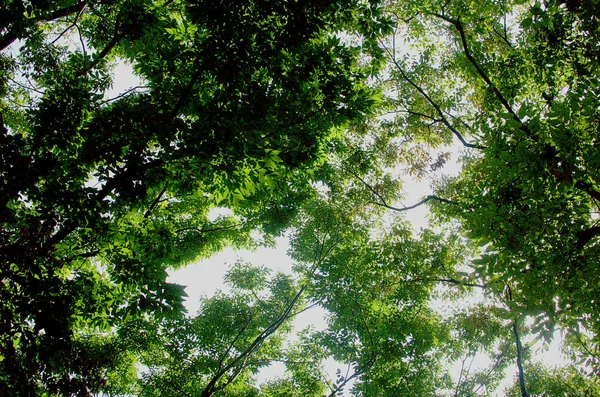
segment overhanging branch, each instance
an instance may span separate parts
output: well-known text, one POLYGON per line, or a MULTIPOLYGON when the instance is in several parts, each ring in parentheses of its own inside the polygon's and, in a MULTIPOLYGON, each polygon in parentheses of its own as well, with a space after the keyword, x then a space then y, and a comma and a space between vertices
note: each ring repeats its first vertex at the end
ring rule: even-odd
POLYGON ((420 206, 425 204, 430 201, 436 201, 448 204, 454 205, 458 205, 458 203, 450 200, 439 197, 435 195, 428 195, 423 199, 415 204, 401 208, 399 208, 385 204, 386 203, 372 202, 372 203, 389 209, 398 212, 402 212, 414 209, 420 206))
POLYGON ((13 24, 13 27, 4 35, 0 37, 0 51, 4 50, 16 40, 19 39, 21 34, 28 28, 38 23, 48 22, 77 13, 81 13, 87 3, 84 1, 79 2, 79 3, 56 10, 45 16, 31 19, 25 22, 25 27, 23 28, 17 24, 13 24))

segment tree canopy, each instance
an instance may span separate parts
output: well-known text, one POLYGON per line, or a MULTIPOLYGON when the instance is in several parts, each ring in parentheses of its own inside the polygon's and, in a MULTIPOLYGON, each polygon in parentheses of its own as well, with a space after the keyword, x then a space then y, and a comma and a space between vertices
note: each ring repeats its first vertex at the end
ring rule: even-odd
POLYGON ((515 366, 516 382, 505 391, 509 395, 597 395, 600 274, 598 255, 600 187, 599 112, 600 11, 595 0, 412 1, 386 2, 375 0, 313 1, 87 0, 37 1, 11 0, 0 7, 0 219, 0 395, 221 396, 456 396, 491 395, 505 382, 505 371, 515 366), (272 245, 280 235, 289 238, 294 274, 277 273, 257 264, 237 263, 226 272, 227 290, 201 299, 198 313, 186 313, 184 286, 167 281, 168 273, 228 248, 249 249, 272 245), (540 365, 533 351, 537 341, 547 342, 560 337, 568 362, 563 370, 540 365), (142 84, 110 97, 115 65, 130 64, 142 84), (292 320, 315 306, 327 312, 327 328, 296 330, 292 320), (415 202, 406 202, 405 176, 430 182, 431 193, 415 202), (403 215, 422 204, 431 210, 429 226, 415 231, 403 215), (285 364, 285 375, 259 384, 256 374, 276 362, 285 364), (343 369, 331 378, 324 363, 332 359, 343 369), (461 152, 453 174, 447 171, 456 150, 461 152), (214 216, 215 210, 225 208, 230 215, 214 216))

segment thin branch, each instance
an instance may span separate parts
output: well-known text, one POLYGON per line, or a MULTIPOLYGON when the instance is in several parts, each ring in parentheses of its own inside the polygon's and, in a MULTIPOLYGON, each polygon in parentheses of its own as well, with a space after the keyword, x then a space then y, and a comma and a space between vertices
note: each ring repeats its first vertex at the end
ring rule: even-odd
POLYGON ((201 76, 204 71, 202 67, 198 67, 196 71, 188 83, 183 90, 179 98, 179 99, 170 113, 170 118, 175 118, 183 107, 191 95, 193 91, 194 86, 201 76))
POLYGON ((530 137, 531 135, 529 129, 522 121, 515 112, 507 100, 485 72, 481 66, 473 56, 469 48, 463 25, 458 19, 453 19, 441 14, 434 13, 433 15, 453 25, 459 34, 463 51, 468 60, 475 69, 480 77, 481 77, 504 108, 512 117, 516 121, 520 123, 520 129, 527 133, 530 137))
POLYGON ((346 169, 346 171, 355 177, 360 181, 379 199, 384 206, 388 207, 388 205, 385 199, 369 184, 362 178, 350 169, 346 169))
POLYGON ((29 82, 30 86, 28 86, 18 81, 11 78, 10 77, 9 81, 14 84, 26 90, 35 92, 36 93, 40 95, 42 95, 45 93, 35 88, 35 87, 28 78, 27 81, 29 82))
POLYGON ((162 190, 152 203, 148 209, 145 213, 143 217, 146 219, 150 216, 151 212, 155 209, 158 204, 160 203, 161 199, 166 192, 168 184, 167 182, 162 190))
MULTIPOLYGON (((295 307, 308 286, 308 282, 300 288, 296 294, 288 303, 280 315, 254 339, 248 347, 234 358, 225 366, 220 368, 210 380, 201 393, 199 397, 210 397, 217 391, 223 388, 234 380, 244 368, 244 364, 248 358, 257 350, 258 350, 267 339, 280 328, 283 323, 291 317, 293 308, 295 307), (233 370, 224 385, 217 386, 217 383, 229 370, 233 370)), ((318 252, 319 256, 313 267, 313 274, 316 269, 334 248, 336 244, 327 248, 323 254, 322 248, 318 252)))
POLYGON ((251 317, 249 321, 242 328, 236 335, 226 350, 224 355, 223 356, 223 357, 219 362, 218 370, 221 370, 226 359, 227 358, 228 358, 231 351, 235 346, 235 344, 252 323, 253 322, 253 318, 251 317))
POLYGON ((455 389, 454 397, 457 397, 460 387, 463 375, 465 363, 469 356, 470 350, 461 361, 461 366, 459 374, 459 376, 455 389))
POLYGON ((175 233, 180 233, 190 231, 197 232, 202 234, 207 233, 219 231, 229 230, 242 226, 242 222, 237 224, 231 225, 213 228, 207 229, 200 229, 196 227, 188 227, 175 230, 175 233))
POLYGON ((133 92, 138 90, 140 89, 144 89, 151 88, 148 86, 136 86, 130 88, 124 92, 114 97, 101 101, 100 104, 105 104, 123 98, 127 96, 133 92))
POLYGON ((466 122, 461 118, 454 115, 446 111, 444 111, 445 115, 455 120, 466 128, 471 131, 474 131, 474 128, 466 122))
POLYGON ((347 172, 351 174, 364 184, 381 202, 369 202, 371 203, 394 211, 401 212, 413 209, 418 207, 432 200, 442 202, 447 204, 458 205, 458 203, 450 200, 439 197, 435 195, 429 195, 424 199, 417 203, 411 206, 400 208, 395 207, 388 204, 381 194, 380 194, 369 184, 362 178, 351 170, 346 169, 347 172))
POLYGON ((100 254, 101 251, 100 250, 96 250, 94 251, 88 252, 76 255, 77 258, 91 258, 96 256, 100 254))
POLYGON ((598 355, 591 351, 588 347, 587 343, 584 342, 581 337, 581 333, 577 331, 573 332, 576 336, 577 340, 579 343, 587 353, 595 359, 597 360, 598 359, 598 355))
MULTIPOLYGON (((435 110, 440 118, 439 122, 443 123, 456 137, 462 144, 466 147, 477 149, 485 149, 485 146, 469 143, 465 140, 461 133, 449 122, 445 115, 445 113, 437 103, 426 93, 424 89, 411 79, 409 77, 401 66, 396 59, 392 56, 392 61, 403 78, 405 80, 423 96, 427 101, 435 110)), ((383 44, 382 44, 390 56, 392 55, 387 47, 383 44)))
POLYGON ((436 201, 448 204, 459 205, 458 203, 450 200, 446 199, 433 195, 429 195, 422 200, 410 206, 406 206, 403 208, 399 208, 388 205, 383 203, 373 202, 372 203, 389 209, 398 212, 402 212, 414 209, 430 201, 436 201))
POLYGON ((84 75, 96 67, 100 61, 106 57, 125 35, 125 32, 115 32, 111 40, 98 54, 94 55, 93 61, 86 67, 77 73, 77 76, 80 77, 84 75))
POLYGON ((341 391, 350 381, 364 373, 366 369, 372 366, 377 356, 378 355, 374 352, 368 360, 364 364, 357 368, 351 376, 345 376, 344 381, 337 385, 335 389, 332 390, 328 397, 335 397, 337 393, 341 391))
POLYGON ((430 278, 418 278, 408 281, 421 282, 440 282, 452 284, 462 286, 479 288, 484 289, 488 289, 487 285, 483 284, 479 284, 466 282, 449 277, 447 278, 434 277, 430 278))
POLYGON ((298 311, 294 312, 290 314, 290 317, 294 317, 300 314, 313 308, 318 306, 320 304, 316 303, 312 303, 314 304, 309 305, 306 307, 298 311))
MULTIPOLYGON (((80 13, 86 5, 85 0, 78 3, 52 12, 46 16, 25 21, 25 29, 38 23, 45 22, 49 22, 59 18, 68 16, 75 13, 80 13)), ((17 24, 13 24, 13 28, 4 35, 5 36, 0 37, 0 51, 4 50, 20 37, 21 32, 19 32, 19 28, 23 28, 17 24)))
MULTIPOLYGON (((527 125, 520 119, 507 100, 485 72, 481 66, 470 52, 463 24, 457 19, 453 19, 441 14, 432 14, 435 16, 453 25, 459 34, 463 51, 465 55, 471 64, 505 109, 511 116, 513 120, 517 121, 520 125, 519 129, 527 134, 534 142, 538 142, 539 140, 538 136, 533 135, 527 125)), ((587 182, 580 181, 576 181, 575 187, 585 191, 589 196, 598 201, 600 201, 600 193, 587 182)), ((556 154, 555 157, 556 162, 564 162, 556 154)))
MULTIPOLYGON (((94 195, 90 199, 96 202, 101 202, 105 199, 115 190, 134 177, 139 173, 144 174, 149 170, 163 165, 164 161, 161 159, 154 159, 146 163, 139 167, 130 169, 122 169, 106 182, 102 188, 94 195)), ((74 218, 67 221, 60 230, 59 230, 46 241, 43 246, 41 252, 48 252, 57 244, 61 242, 80 226, 82 219, 78 218, 74 218)))
MULTIPOLYGON (((488 379, 492 373, 493 373, 504 358, 502 355, 501 355, 497 357, 495 362, 493 366, 489 368, 485 375, 484 379, 488 379)), ((480 395, 476 393, 481 389, 481 387, 485 385, 481 382, 478 387, 473 391, 469 394, 469 397, 475 395, 480 395)))
MULTIPOLYGON (((360 315, 360 319, 361 319, 364 325, 365 330, 366 330, 369 341, 369 345, 370 344, 372 348, 375 348, 375 344, 373 336, 370 330, 369 325, 366 318, 363 310, 361 306, 354 298, 350 296, 346 296, 347 299, 351 300, 358 309, 360 315)), ((353 315, 356 315, 355 311, 353 309, 353 315)))
POLYGON ((70 30, 74 27, 76 27, 79 19, 83 13, 85 9, 85 3, 84 5, 78 12, 73 22, 56 37, 51 43, 51 44, 55 44, 58 40, 70 30))
POLYGON ((297 293, 294 297, 287 305, 284 310, 274 322, 273 322, 257 336, 249 346, 229 363, 223 367, 220 364, 220 368, 208 383, 202 392, 200 397, 208 397, 213 395, 219 388, 216 383, 228 372, 233 369, 234 373, 229 378, 228 384, 229 383, 234 380, 243 367, 244 361, 260 347, 268 337, 272 335, 287 320, 292 309, 296 304, 306 289, 306 284, 297 293), (241 362, 240 368, 237 368, 241 362))
POLYGON ((84 39, 80 27, 79 29, 79 25, 75 23, 75 26, 77 30, 81 46, 82 46, 82 52, 85 57, 87 57, 87 52, 84 39))

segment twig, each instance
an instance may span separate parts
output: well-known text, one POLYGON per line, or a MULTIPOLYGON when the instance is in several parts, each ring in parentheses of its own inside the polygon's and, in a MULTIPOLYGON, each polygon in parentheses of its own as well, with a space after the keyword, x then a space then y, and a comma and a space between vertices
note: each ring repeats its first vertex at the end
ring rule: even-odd
POLYGON ((356 369, 352 375, 348 377, 346 373, 346 375, 343 382, 336 386, 336 388, 332 390, 328 397, 335 397, 337 393, 343 389, 351 380, 357 377, 363 373, 368 368, 373 364, 377 356, 378 355, 374 352, 369 359, 362 365, 356 369))
POLYGON ((51 43, 51 44, 55 44, 61 37, 74 27, 76 27, 78 21, 86 7, 84 1, 84 4, 78 12, 73 22, 56 37, 51 43))
POLYGON ((148 86, 136 86, 130 88, 124 92, 114 97, 101 101, 100 104, 105 104, 122 98, 127 96, 131 93, 140 89, 144 89, 151 88, 148 86))

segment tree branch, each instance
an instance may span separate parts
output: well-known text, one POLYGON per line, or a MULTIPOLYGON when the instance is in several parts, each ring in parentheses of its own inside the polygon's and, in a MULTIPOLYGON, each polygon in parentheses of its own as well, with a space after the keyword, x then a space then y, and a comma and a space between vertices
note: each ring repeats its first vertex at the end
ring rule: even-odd
MULTIPOLYGON (((42 17, 25 22, 25 29, 38 23, 45 22, 49 22, 59 18, 68 16, 75 13, 81 13, 87 3, 84 1, 79 2, 79 3, 56 10, 44 17, 42 17)), ((13 27, 4 35, 0 39, 0 51, 4 50, 19 38, 19 34, 23 32, 18 32, 17 24, 13 24, 13 27)))
MULTIPOLYGON (((114 190, 122 186, 128 181, 132 180, 136 175, 143 174, 150 169, 158 167, 164 164, 163 159, 155 159, 135 168, 122 170, 106 182, 102 188, 90 199, 94 201, 100 202, 107 198, 114 190)), ((62 228, 59 230, 45 242, 42 248, 42 252, 45 253, 49 252, 54 246, 65 239, 85 221, 84 219, 75 218, 70 220, 64 224, 62 228)))
POLYGON ((152 203, 148 209, 145 213, 143 217, 146 219, 150 216, 151 213, 156 207, 160 202, 162 197, 166 192, 168 184, 167 182, 162 190, 152 203))
POLYGON ((383 205, 387 207, 388 205, 385 199, 369 184, 362 178, 354 172, 352 170, 346 169, 347 173, 348 172, 355 177, 367 187, 383 204, 383 205))
POLYGON ((433 13, 433 15, 453 25, 459 34, 463 51, 468 60, 475 69, 478 75, 481 77, 504 108, 512 117, 516 121, 520 124, 520 129, 528 134, 533 139, 537 141, 536 137, 532 136, 529 129, 522 121, 514 111, 511 105, 485 72, 474 57, 469 49, 466 36, 463 25, 458 19, 453 19, 441 14, 433 13))
POLYGON ((600 202, 600 192, 595 189, 592 185, 586 182, 580 181, 575 182, 575 187, 582 190, 587 193, 587 194, 598 202, 600 202))
POLYGON ((367 369, 373 364, 377 356, 377 353, 373 352, 368 360, 364 364, 357 368, 351 376, 345 376, 343 381, 332 390, 328 397, 334 397, 353 379, 361 375, 367 369))
POLYGON ((239 223, 237 224, 231 225, 213 228, 207 229, 201 229, 194 227, 180 228, 182 229, 175 230, 175 233, 180 233, 184 232, 189 231, 197 232, 202 234, 207 233, 219 231, 230 230, 241 226, 243 224, 239 223))
POLYGON ((137 90, 151 88, 148 86, 136 86, 128 89, 124 92, 114 97, 110 98, 104 100, 99 102, 101 104, 105 104, 123 98, 127 96, 133 92, 137 92, 137 90))
POLYGON ((523 366, 522 363, 523 358, 522 355, 522 346, 519 335, 517 324, 517 320, 515 319, 512 325, 513 333, 515 337, 516 348, 517 352, 517 362, 519 383, 522 397, 528 397, 530 396, 526 389, 523 366))
POLYGON ((85 3, 84 6, 78 11, 76 16, 73 22, 58 35, 51 43, 51 44, 55 44, 58 40, 72 28, 77 26, 77 23, 83 12, 85 8, 85 3))
POLYGON ((462 286, 479 288, 487 290, 488 286, 484 284, 479 284, 466 282, 449 277, 445 278, 437 277, 433 277, 431 278, 417 278, 409 281, 415 281, 415 282, 419 281, 430 282, 440 282, 452 284, 462 286))
POLYGON ((395 207, 382 203, 376 202, 372 202, 372 203, 389 209, 398 212, 402 212, 414 209, 430 201, 438 201, 443 203, 455 205, 459 205, 458 203, 450 200, 439 197, 435 195, 429 195, 422 200, 413 205, 402 208, 395 207))
MULTIPOLYGON (((292 317, 292 311, 298 302, 308 286, 306 282, 298 291, 286 306, 281 314, 253 340, 251 344, 242 352, 235 357, 223 368, 220 364, 220 368, 210 380, 206 386, 201 392, 200 397, 210 397, 217 391, 221 389, 231 382, 237 377, 244 367, 244 363, 248 357, 256 351, 271 335, 277 331, 284 322, 292 317), (234 371, 229 378, 225 385, 217 386, 217 382, 230 370, 234 371)), ((334 249, 335 243, 324 251, 319 250, 318 257, 313 267, 313 273, 324 258, 334 249)))
POLYGON ((592 239, 600 234, 600 226, 593 226, 583 230, 576 232, 577 239, 576 246, 579 250, 580 249, 584 248, 592 239))
POLYGON ((81 77, 96 67, 101 60, 104 59, 125 35, 127 33, 124 31, 122 32, 115 32, 111 40, 99 53, 94 55, 93 61, 86 67, 81 70, 77 73, 77 77, 81 77))
POLYGON ((449 122, 444 113, 438 104, 426 93, 424 89, 417 84, 411 79, 408 76, 404 70, 390 52, 388 48, 384 46, 389 55, 392 56, 392 61, 403 78, 405 80, 423 96, 432 107, 433 107, 440 118, 432 120, 443 123, 456 137, 465 147, 473 148, 478 149, 485 149, 486 147, 481 145, 473 144, 467 142, 459 131, 449 122))

